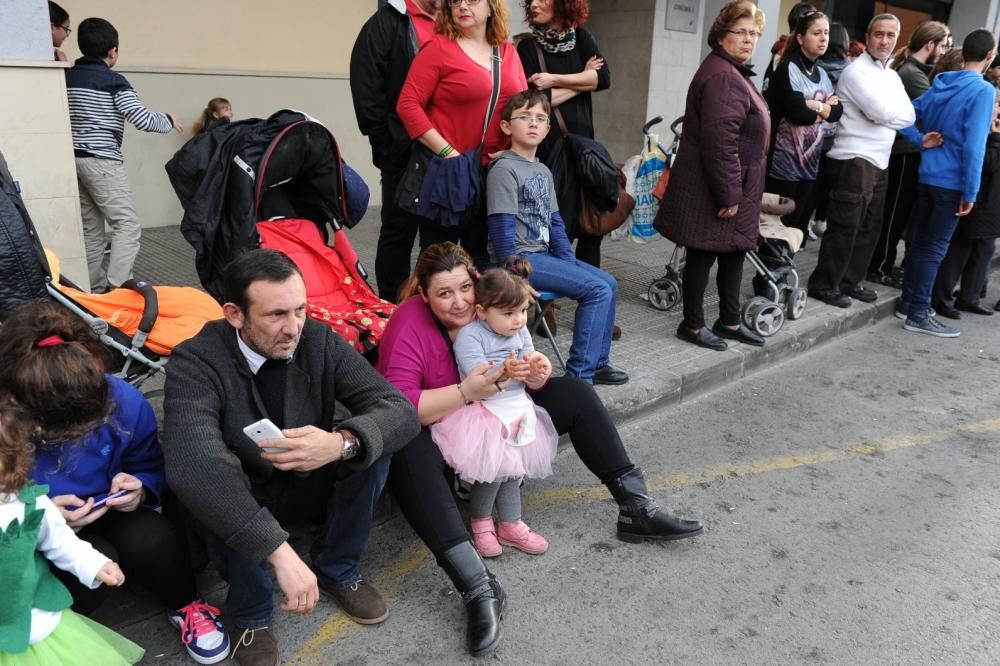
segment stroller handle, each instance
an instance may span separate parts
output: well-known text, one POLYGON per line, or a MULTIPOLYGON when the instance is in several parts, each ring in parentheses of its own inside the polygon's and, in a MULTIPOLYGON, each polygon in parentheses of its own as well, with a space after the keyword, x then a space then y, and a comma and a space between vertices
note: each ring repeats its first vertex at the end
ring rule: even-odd
POLYGON ((663 120, 662 116, 656 116, 645 123, 642 129, 644 135, 649 135, 652 127, 662 122, 663 120))
POLYGON ((143 313, 136 333, 133 339, 135 346, 140 347, 144 344, 147 337, 153 327, 158 316, 158 301, 156 291, 148 281, 133 278, 122 283, 121 287, 137 292, 143 297, 144 301, 143 313))

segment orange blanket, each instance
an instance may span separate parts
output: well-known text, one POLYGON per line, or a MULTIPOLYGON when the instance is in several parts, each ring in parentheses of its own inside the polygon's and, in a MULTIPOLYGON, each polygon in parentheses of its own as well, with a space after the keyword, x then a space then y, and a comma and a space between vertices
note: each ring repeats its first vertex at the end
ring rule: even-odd
MULTIPOLYGON (((192 287, 155 286, 158 302, 158 316, 145 345, 152 351, 161 355, 169 355, 175 346, 197 334, 207 321, 223 318, 221 306, 208 294, 192 287)), ((130 337, 134 335, 141 320, 144 302, 141 295, 128 289, 116 289, 106 294, 92 294, 62 285, 54 280, 53 285, 69 298, 130 337)), ((58 276, 58 259, 47 249, 47 254, 53 275, 58 276)))

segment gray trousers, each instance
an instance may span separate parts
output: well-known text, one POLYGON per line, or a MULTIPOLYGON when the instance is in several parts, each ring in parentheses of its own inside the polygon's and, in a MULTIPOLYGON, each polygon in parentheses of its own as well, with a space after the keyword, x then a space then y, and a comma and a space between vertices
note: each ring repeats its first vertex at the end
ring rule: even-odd
POLYGON ((97 292, 116 287, 132 277, 133 266, 140 247, 141 226, 123 163, 113 160, 90 157, 77 157, 75 161, 78 181, 86 256, 88 265, 91 290, 97 292), (104 262, 104 251, 107 244, 105 220, 111 229, 111 252, 105 268, 104 262))

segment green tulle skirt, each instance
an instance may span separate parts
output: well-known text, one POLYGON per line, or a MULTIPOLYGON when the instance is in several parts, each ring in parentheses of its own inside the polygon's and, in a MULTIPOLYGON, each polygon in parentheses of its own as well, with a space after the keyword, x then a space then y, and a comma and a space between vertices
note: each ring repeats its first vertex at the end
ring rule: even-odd
POLYGON ((108 628, 68 609, 63 612, 59 624, 53 633, 40 642, 30 645, 26 651, 16 654, 0 653, 0 666, 114 666, 135 664, 143 657, 144 649, 108 628))

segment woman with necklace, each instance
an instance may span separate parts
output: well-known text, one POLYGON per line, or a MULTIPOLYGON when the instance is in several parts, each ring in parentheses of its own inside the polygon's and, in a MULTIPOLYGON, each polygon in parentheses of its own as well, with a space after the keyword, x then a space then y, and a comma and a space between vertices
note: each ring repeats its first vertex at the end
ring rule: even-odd
MULTIPOLYGON (((413 61, 398 99, 397 112, 410 137, 441 157, 452 158, 473 150, 483 143, 482 157, 484 165, 491 155, 508 148, 509 140, 500 129, 501 112, 509 98, 528 87, 517 51, 508 40, 508 16, 505 0, 447 0, 447 6, 437 13, 435 36, 423 46, 413 61), (495 47, 500 61, 499 97, 483 136, 484 122, 493 89, 492 68, 495 47)), ((461 230, 445 228, 430 220, 420 222, 420 250, 434 243, 448 241, 459 243, 477 259, 487 255, 487 228, 484 220, 461 230)))
POLYGON ((767 191, 791 198, 796 202, 795 210, 782 218, 784 225, 803 230, 803 248, 808 234, 809 217, 814 207, 816 179, 823 153, 824 138, 833 132, 832 124, 839 120, 842 108, 834 94, 834 87, 824 68, 817 65, 817 60, 826 52, 829 42, 829 21, 822 12, 806 13, 799 21, 794 33, 787 42, 780 62, 771 79, 766 96, 771 113, 773 148, 766 185, 767 191))
MULTIPOLYGON (((550 95, 551 104, 563 117, 568 132, 593 138, 594 134, 591 92, 609 89, 610 85, 610 70, 592 34, 583 27, 589 13, 588 0, 521 0, 532 37, 521 41, 517 47, 529 84, 550 95), (538 60, 542 51, 543 61, 538 60)), ((571 238, 577 237, 576 257, 580 260, 599 268, 602 237, 581 236, 577 232, 577 219, 579 212, 579 193, 576 187, 564 187, 563 183, 555 182, 559 197, 559 209, 571 238)), ((538 157, 546 165, 561 132, 552 130, 539 148, 538 157)))

